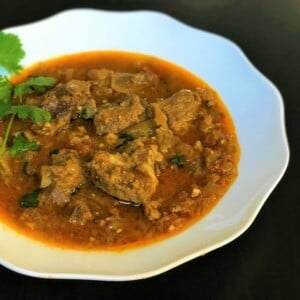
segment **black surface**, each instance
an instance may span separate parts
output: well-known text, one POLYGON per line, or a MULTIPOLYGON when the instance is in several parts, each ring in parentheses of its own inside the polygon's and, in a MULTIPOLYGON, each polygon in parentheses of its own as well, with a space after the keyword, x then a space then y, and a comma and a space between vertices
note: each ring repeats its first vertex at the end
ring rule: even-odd
POLYGON ((139 1, 135 0, 119 1, 72 1, 46 0, 37 2, 14 0, 0 0, 0 29, 37 20, 67 8, 78 7, 90 7, 114 10, 128 10, 145 9, 158 10, 169 14, 193 26, 220 34, 236 42, 258 68, 277 85, 284 98, 287 128, 291 152, 290 164, 286 174, 269 198, 250 229, 235 241, 203 257, 194 260, 156 277, 132 282, 104 282, 36 279, 20 275, 0 266, 0 299, 122 299, 126 297, 137 299, 299 299, 300 289, 299 231, 300 227, 299 216, 299 148, 300 144, 298 129, 300 106, 300 0, 294 0, 238 0, 213 0, 139 1))

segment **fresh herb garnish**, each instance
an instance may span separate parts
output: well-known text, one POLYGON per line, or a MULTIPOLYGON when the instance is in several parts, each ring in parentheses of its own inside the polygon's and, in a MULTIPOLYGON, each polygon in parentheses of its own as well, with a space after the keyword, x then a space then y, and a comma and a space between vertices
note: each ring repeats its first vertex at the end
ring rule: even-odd
POLYGON ((32 77, 27 81, 16 86, 14 90, 14 96, 16 97, 20 97, 24 94, 30 94, 34 92, 36 92, 40 93, 45 92, 47 87, 50 87, 54 85, 56 81, 53 77, 50 77, 38 76, 36 77, 32 77))
POLYGON ((133 135, 125 133, 123 133, 118 136, 126 143, 130 141, 133 141, 135 138, 133 135))
POLYGON ((93 118, 94 112, 90 109, 86 107, 85 107, 81 110, 80 115, 80 117, 84 119, 89 119, 93 118))
POLYGON ((9 151, 9 153, 12 157, 16 157, 20 156, 28 151, 40 151, 40 146, 37 142, 32 140, 28 140, 24 135, 25 134, 21 133, 13 139, 13 144, 8 151, 9 151))
POLYGON ((183 168, 185 164, 185 156, 182 154, 178 154, 180 155, 176 155, 172 157, 169 159, 170 163, 175 165, 179 168, 183 168))
POLYGON ((51 120, 51 116, 49 112, 47 110, 40 108, 36 106, 26 105, 22 104, 18 105, 12 105, 9 103, 0 103, 0 120, 2 120, 5 116, 9 116, 10 115, 11 117, 7 126, 4 138, 2 143, 0 147, 0 158, 4 152, 5 151, 7 142, 14 119, 16 116, 20 119, 25 120, 29 120, 33 122, 38 123, 45 121, 48 122, 51 120))
POLYGON ((36 106, 28 105, 12 105, 8 103, 0 103, 0 120, 4 117, 10 115, 15 115, 20 119, 25 120, 29 120, 33 122, 38 123, 45 121, 45 122, 49 122, 51 119, 51 115, 47 110, 40 108, 36 106))
POLYGON ((0 102, 3 103, 8 103, 10 99, 12 91, 12 86, 8 79, 6 77, 2 76, 0 76, 0 102))
POLYGON ((129 142, 134 140, 136 138, 133 135, 125 133, 123 133, 119 135, 120 140, 121 139, 120 143, 116 146, 117 149, 125 145, 129 142))
POLYGON ((17 35, 0 31, 0 66, 4 68, 7 72, 7 73, 12 74, 16 73, 21 70, 22 66, 21 67, 20 62, 25 55, 21 42, 18 36, 17 35))
MULTIPOLYGON (((13 122, 16 117, 23 120, 29 120, 35 123, 46 122, 50 122, 51 118, 50 113, 46 110, 33 105, 27 105, 22 103, 22 96, 26 94, 30 94, 34 92, 40 93, 45 91, 49 87, 53 86, 56 82, 55 78, 39 76, 37 77, 32 77, 25 82, 24 82, 13 87, 9 80, 6 76, 0 76, 0 120, 9 115, 10 117, 2 143, 0 146, 0 158, 6 150, 7 143, 13 122), (19 100, 18 105, 14 105, 11 101, 12 95, 19 100)), ((24 57, 25 53, 22 47, 22 45, 18 37, 14 34, 6 33, 0 31, 0 67, 2 67, 10 74, 14 74, 21 70, 20 60, 24 57)))
POLYGON ((34 208, 38 207, 39 203, 39 199, 38 198, 39 194, 39 190, 36 190, 31 193, 24 196, 22 198, 19 203, 20 206, 24 208, 34 208))

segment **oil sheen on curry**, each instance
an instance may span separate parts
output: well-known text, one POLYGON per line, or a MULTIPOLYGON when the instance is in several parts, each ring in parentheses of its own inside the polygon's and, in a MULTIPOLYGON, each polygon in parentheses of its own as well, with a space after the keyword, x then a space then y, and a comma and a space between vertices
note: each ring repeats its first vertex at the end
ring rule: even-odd
MULTIPOLYGON (((14 159, 4 154, 0 163, 0 213, 5 222, 29 236, 52 245, 82 249, 116 249, 141 245, 164 238, 179 232, 200 219, 214 207, 236 178, 240 151, 232 119, 217 93, 202 80, 180 67, 154 57, 122 52, 91 52, 66 56, 34 65, 13 79, 13 83, 21 82, 31 76, 44 75, 56 77, 57 81, 55 86, 43 93, 29 94, 23 101, 29 105, 36 105, 49 111, 52 117, 51 122, 36 124, 15 119, 10 139, 19 134, 39 144, 39 151, 28 151, 23 155, 14 159), (37 207, 23 207, 20 201, 34 192, 38 199, 37 207)), ((0 136, 4 135, 8 120, 0 122, 0 136)))

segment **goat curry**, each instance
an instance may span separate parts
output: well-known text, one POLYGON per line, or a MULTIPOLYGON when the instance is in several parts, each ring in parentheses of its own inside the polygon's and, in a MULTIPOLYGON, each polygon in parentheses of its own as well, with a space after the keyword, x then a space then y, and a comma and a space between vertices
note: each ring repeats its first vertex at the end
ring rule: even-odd
MULTIPOLYGON (((23 100, 26 105, 35 105, 48 111, 52 117, 51 121, 36 124, 16 119, 13 124, 8 142, 11 146, 13 138, 24 139, 36 145, 21 155, 13 157, 8 152, 3 154, 0 163, 0 217, 21 232, 50 244, 83 249, 127 247, 150 242, 179 232, 208 213, 224 194, 236 177, 239 157, 239 147, 232 119, 217 93, 198 77, 177 66, 154 57, 122 52, 92 52, 66 56, 37 64, 11 79, 12 84, 20 83, 32 76, 53 76, 57 81, 55 85, 43 92, 39 91, 24 96, 23 100)), ((0 136, 4 136, 9 120, 0 121, 0 136)))

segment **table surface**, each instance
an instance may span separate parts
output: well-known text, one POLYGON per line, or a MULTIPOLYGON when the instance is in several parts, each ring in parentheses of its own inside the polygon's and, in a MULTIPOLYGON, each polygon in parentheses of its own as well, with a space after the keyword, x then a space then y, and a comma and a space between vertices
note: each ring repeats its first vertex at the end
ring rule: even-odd
POLYGON ((296 299, 300 293, 299 224, 300 199, 299 188, 299 151, 300 143, 297 125, 300 109, 299 89, 300 85, 300 0, 294 0, 222 0, 198 0, 140 1, 136 0, 110 1, 99 1, 45 0, 41 2, 10 0, 0 0, 0 29, 35 21, 67 8, 80 7, 89 7, 113 10, 131 10, 146 9, 162 11, 196 27, 220 34, 236 42, 243 50, 256 67, 275 83, 283 95, 285 108, 287 130, 291 152, 291 158, 287 172, 270 196, 252 225, 244 234, 230 244, 158 276, 138 281, 122 282, 109 282, 37 279, 15 273, 0 266, 0 299, 97 299, 119 299, 127 296, 138 299, 260 299, 296 299))

